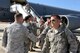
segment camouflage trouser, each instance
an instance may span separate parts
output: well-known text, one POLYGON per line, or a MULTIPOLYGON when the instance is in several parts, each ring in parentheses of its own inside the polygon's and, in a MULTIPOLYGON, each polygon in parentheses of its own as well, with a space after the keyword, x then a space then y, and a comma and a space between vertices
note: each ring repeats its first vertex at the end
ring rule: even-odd
POLYGON ((40 40, 39 45, 41 48, 42 49, 44 42, 44 40, 40 40))
POLYGON ((41 52, 42 53, 50 53, 50 48, 45 48, 47 49, 41 52))
POLYGON ((30 46, 30 50, 32 50, 36 45, 36 43, 35 42, 31 42, 30 46))
POLYGON ((31 42, 27 44, 25 42, 24 45, 24 53, 28 53, 28 52, 30 49, 30 44, 31 42))
POLYGON ((40 47, 41 45, 41 50, 45 41, 45 35, 43 35, 40 40, 39 45, 40 47))

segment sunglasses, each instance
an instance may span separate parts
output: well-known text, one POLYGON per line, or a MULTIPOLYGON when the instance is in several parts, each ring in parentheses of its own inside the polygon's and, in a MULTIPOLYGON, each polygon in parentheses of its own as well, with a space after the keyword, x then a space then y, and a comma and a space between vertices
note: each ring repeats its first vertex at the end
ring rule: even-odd
POLYGON ((51 20, 52 23, 55 23, 56 20, 51 20))
POLYGON ((57 21, 55 20, 50 20, 53 21, 57 21))

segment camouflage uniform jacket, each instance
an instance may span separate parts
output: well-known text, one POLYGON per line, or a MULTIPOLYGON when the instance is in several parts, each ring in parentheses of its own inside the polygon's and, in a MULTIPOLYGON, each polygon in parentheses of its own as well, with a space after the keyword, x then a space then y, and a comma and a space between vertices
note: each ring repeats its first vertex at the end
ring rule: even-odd
POLYGON ((77 39, 73 33, 68 29, 67 28, 65 29, 64 27, 60 27, 58 30, 50 29, 47 34, 45 42, 43 46, 42 51, 44 53, 48 50, 46 49, 50 47, 50 53, 77 53, 78 47, 78 43, 77 39))
MULTIPOLYGON (((26 27, 19 23, 13 22, 15 23, 13 23, 9 26, 7 27, 3 34, 3 41, 2 39, 3 44, 2 44, 5 48, 6 46, 6 53, 25 53, 25 49, 24 44, 25 40, 28 44, 29 43, 28 39, 32 40, 34 42, 38 41, 37 40, 37 38, 32 35, 34 34, 30 33, 29 32, 29 31, 26 27), (33 36, 33 37, 32 38, 32 36, 33 36), (26 39, 27 39, 27 40, 26 41, 26 39)), ((27 53, 28 53, 28 52, 27 51, 27 53)))

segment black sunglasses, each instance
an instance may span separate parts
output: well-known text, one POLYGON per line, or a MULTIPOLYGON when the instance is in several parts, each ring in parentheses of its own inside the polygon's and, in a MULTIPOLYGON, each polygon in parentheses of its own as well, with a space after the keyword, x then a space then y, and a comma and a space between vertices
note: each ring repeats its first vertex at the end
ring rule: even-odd
POLYGON ((51 20, 52 23, 55 23, 56 20, 52 19, 54 20, 51 20))
POLYGON ((55 20, 50 20, 53 21, 57 21, 55 20))

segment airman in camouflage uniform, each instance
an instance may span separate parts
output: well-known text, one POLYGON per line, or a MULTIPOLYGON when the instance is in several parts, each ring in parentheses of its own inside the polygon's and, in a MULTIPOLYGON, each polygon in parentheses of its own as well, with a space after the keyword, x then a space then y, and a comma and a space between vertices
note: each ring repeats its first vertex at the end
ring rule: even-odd
POLYGON ((54 15, 52 16, 51 17, 51 21, 52 29, 49 30, 46 36, 46 39, 44 45, 42 49, 42 53, 46 53, 46 51, 49 51, 46 49, 50 48, 50 51, 48 53, 77 53, 78 49, 78 41, 75 35, 67 28, 62 25, 60 25, 61 21, 59 16, 58 15, 54 15))
POLYGON ((28 53, 28 48, 29 50, 28 46, 29 40, 30 40, 34 42, 38 41, 37 40, 37 38, 32 34, 34 33, 30 33, 28 29, 24 26, 23 26, 22 22, 23 22, 22 14, 16 14, 15 17, 15 22, 10 25, 11 26, 6 27, 6 31, 5 29, 3 36, 3 42, 2 40, 3 44, 2 44, 5 48, 6 46, 6 53, 28 53), (24 47, 25 40, 27 45, 27 50, 25 50, 25 45, 24 47), (32 38, 32 36, 33 36, 33 37, 32 38))
MULTIPOLYGON (((37 38, 37 31, 38 27, 37 27, 36 23, 33 22, 33 18, 32 15, 28 15, 27 17, 25 17, 24 21, 25 20, 23 24, 27 29, 28 27, 29 32, 32 32, 37 38)), ((29 44, 30 46, 30 50, 34 50, 31 48, 36 46, 36 43, 31 41, 30 40, 31 44, 29 44)), ((33 37, 33 36, 32 35, 32 37, 33 37)))
POLYGON ((39 38, 41 42, 40 41, 41 49, 42 49, 44 43, 44 39, 45 39, 47 33, 51 26, 50 25, 50 19, 47 21, 46 21, 44 25, 45 27, 41 34, 40 34, 38 38, 39 38))

